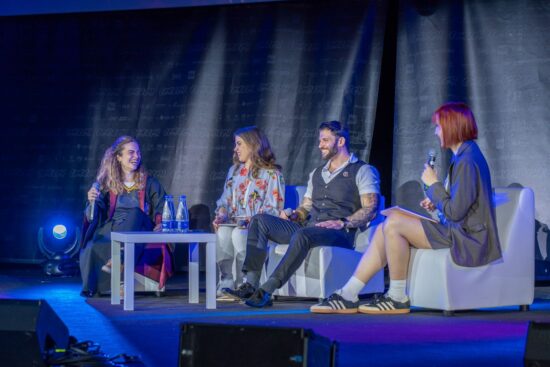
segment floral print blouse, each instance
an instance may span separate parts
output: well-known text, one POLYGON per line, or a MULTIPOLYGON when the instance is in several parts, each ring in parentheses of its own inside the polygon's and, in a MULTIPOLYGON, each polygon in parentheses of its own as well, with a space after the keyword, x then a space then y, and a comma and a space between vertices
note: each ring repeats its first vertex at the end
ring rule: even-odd
POLYGON ((248 169, 242 164, 237 167, 233 165, 229 170, 225 183, 223 193, 217 203, 216 213, 220 207, 225 207, 228 213, 228 217, 232 219, 236 216, 245 216, 250 217, 254 215, 263 213, 278 216, 284 205, 284 189, 285 187, 283 175, 277 169, 258 169, 258 178, 252 178, 248 169))

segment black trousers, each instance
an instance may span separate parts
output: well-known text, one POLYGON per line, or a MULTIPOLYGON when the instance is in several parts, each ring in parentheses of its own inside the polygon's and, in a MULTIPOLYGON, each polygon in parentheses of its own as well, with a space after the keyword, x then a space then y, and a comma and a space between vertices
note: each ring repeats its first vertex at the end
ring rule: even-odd
POLYGON ((247 279, 252 285, 257 286, 260 274, 267 256, 267 248, 269 240, 282 244, 289 243, 289 248, 268 281, 261 286, 266 291, 270 293, 284 285, 300 266, 306 257, 310 249, 320 246, 337 246, 347 248, 354 248, 355 230, 339 230, 322 228, 312 225, 304 227, 296 223, 266 214, 260 214, 252 217, 249 227, 247 243, 247 252, 242 269, 247 275, 247 279))

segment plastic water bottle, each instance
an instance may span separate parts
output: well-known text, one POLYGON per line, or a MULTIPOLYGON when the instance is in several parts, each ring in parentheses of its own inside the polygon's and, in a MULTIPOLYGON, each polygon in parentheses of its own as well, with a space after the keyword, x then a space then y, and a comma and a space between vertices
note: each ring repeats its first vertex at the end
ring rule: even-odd
POLYGON ((171 232, 173 228, 173 222, 175 217, 174 214, 174 209, 173 196, 171 195, 165 195, 165 200, 163 208, 162 217, 162 232, 171 232))
POLYGON ((176 230, 183 233, 188 232, 189 228, 189 217, 187 205, 186 200, 186 195, 180 195, 178 207, 176 214, 176 230))

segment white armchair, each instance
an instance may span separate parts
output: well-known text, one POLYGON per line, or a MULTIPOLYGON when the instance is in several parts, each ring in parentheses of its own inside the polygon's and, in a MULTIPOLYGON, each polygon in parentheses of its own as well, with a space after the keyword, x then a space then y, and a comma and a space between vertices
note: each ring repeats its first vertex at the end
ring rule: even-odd
POLYGON ((526 188, 495 188, 496 217, 499 237, 503 254, 502 258, 487 265, 473 268, 458 266, 452 261, 449 249, 433 250, 412 249, 409 265, 408 292, 412 306, 442 310, 449 315, 455 310, 517 305, 526 310, 533 301, 534 295, 534 245, 535 241, 534 198, 533 190, 526 188))
MULTIPOLYGON (((380 215, 366 230, 357 232, 355 242, 355 250, 336 247, 323 246, 312 249, 309 253, 301 266, 283 287, 273 293, 277 296, 288 296, 322 298, 326 298, 337 289, 342 287, 352 275, 363 253, 366 249, 378 224, 385 218, 380 215)), ((269 250, 269 255, 265 271, 268 277, 275 269, 288 249, 288 244, 278 244, 271 242, 269 250)), ((306 190, 305 186, 287 186, 285 192, 285 207, 296 207, 301 201, 306 190)), ((359 294, 383 292, 384 288, 384 271, 380 270, 359 294)), ((384 207, 383 197, 380 208, 384 207)))

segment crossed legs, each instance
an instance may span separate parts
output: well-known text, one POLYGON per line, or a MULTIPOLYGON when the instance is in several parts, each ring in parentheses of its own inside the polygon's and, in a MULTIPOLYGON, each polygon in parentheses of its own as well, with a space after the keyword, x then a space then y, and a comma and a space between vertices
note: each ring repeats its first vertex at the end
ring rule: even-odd
POLYGON ((377 272, 387 264, 389 268, 390 279, 395 280, 403 280, 407 278, 408 265, 410 254, 410 246, 421 249, 431 249, 431 246, 425 234, 421 223, 419 219, 398 213, 392 213, 377 229, 367 250, 362 257, 355 271, 353 276, 365 283, 369 281, 377 272))
POLYGON ((376 230, 369 247, 362 257, 353 275, 348 281, 344 287, 319 304, 311 307, 311 312, 322 313, 349 313, 360 312, 378 314, 400 314, 409 312, 410 303, 406 294, 406 282, 410 252, 410 246, 423 249, 430 249, 431 246, 425 234, 420 219, 393 212, 376 230), (365 305, 359 306, 358 295, 363 286, 380 270, 387 264, 389 268, 390 278, 390 288, 387 294, 383 297, 365 305))

